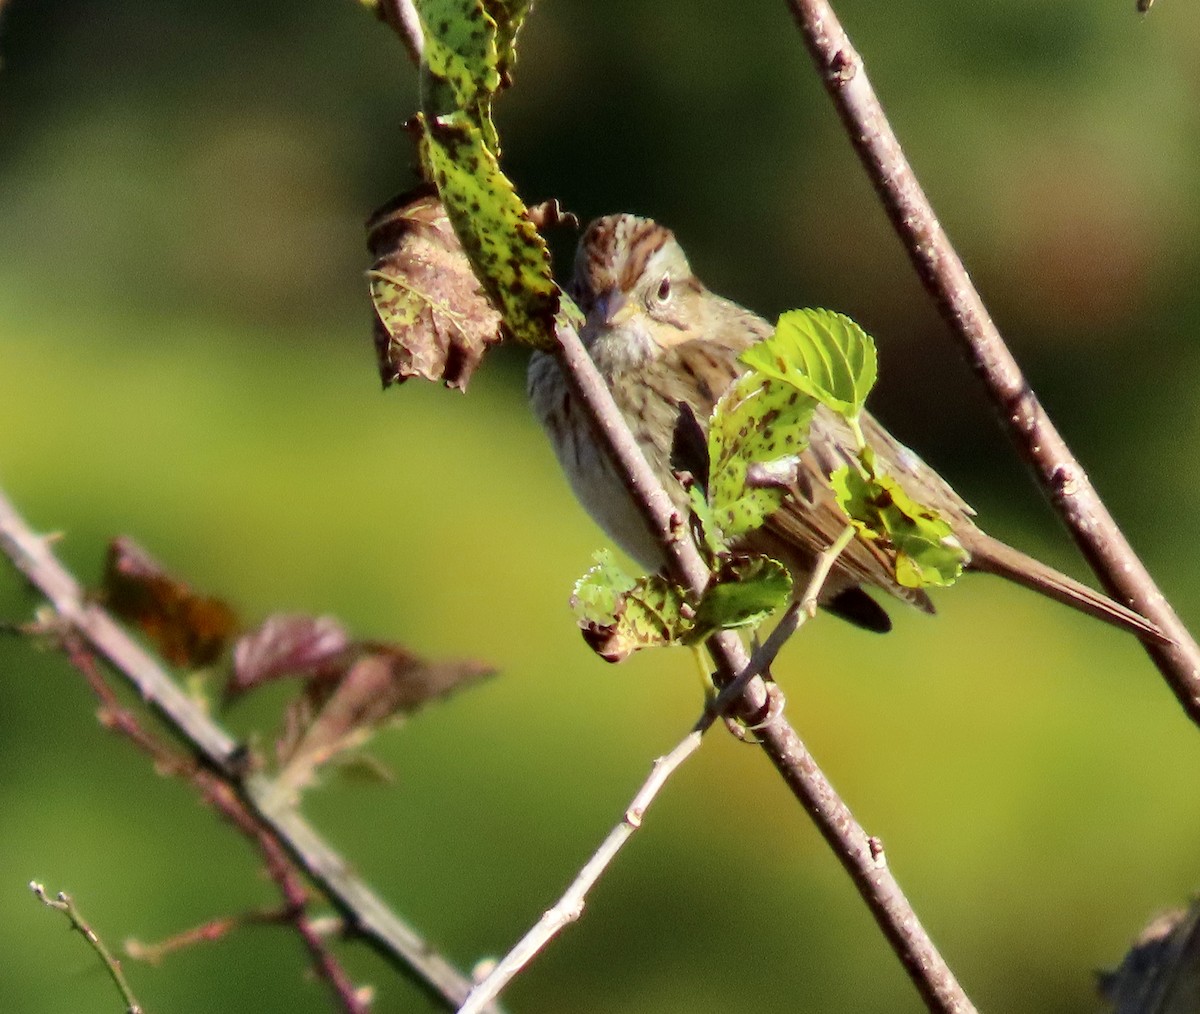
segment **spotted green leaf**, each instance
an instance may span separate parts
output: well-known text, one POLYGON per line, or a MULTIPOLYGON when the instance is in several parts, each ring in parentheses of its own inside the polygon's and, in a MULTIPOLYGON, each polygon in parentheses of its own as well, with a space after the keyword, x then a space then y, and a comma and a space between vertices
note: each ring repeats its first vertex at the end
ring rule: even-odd
POLYGON ((512 67, 516 59, 515 42, 516 36, 532 6, 532 0, 484 0, 484 5, 495 23, 497 31, 497 67, 500 77, 500 88, 507 87, 511 82, 512 67))
POLYGON ((863 455, 865 469, 846 466, 835 471, 829 479, 839 504, 853 523, 864 536, 889 546, 895 551, 895 571, 897 582, 906 587, 945 586, 952 584, 961 574, 967 556, 953 535, 950 525, 934 511, 913 500, 894 478, 875 470, 873 456, 868 449, 863 455))
POLYGON ((501 170, 478 125, 463 111, 432 121, 425 117, 425 132, 421 146, 422 160, 438 190, 454 228, 487 295, 502 314, 508 332, 520 342, 539 348, 549 348, 554 319, 560 310, 559 291, 553 280, 548 247, 528 217, 527 209, 501 170))
POLYGON ((853 321, 844 315, 824 309, 790 310, 780 316, 775 333, 771 338, 754 346, 741 356, 743 362, 762 373, 791 385, 848 418, 857 418, 877 375, 876 355, 873 340, 853 321))
POLYGON ((734 557, 726 560, 716 572, 697 609, 696 630, 707 633, 717 629, 751 626, 761 623, 772 613, 789 602, 792 594, 792 578, 786 567, 777 561, 761 555, 734 557))
POLYGON ((480 0, 417 0, 416 5, 425 38, 424 63, 428 72, 422 78, 422 106, 427 112, 444 113, 456 109, 472 109, 498 90, 501 78, 498 66, 497 25, 480 0), (442 85, 449 89, 448 95, 442 93, 442 85))
POLYGON ((725 539, 732 539, 760 526, 779 506, 789 484, 788 475, 808 443, 808 430, 816 402, 792 386, 752 372, 738 380, 718 401, 709 424, 710 474, 708 484, 711 517, 725 539))
POLYGON ((692 630, 693 622, 686 610, 682 591, 656 575, 634 579, 622 570, 607 550, 596 553, 596 563, 576 584, 571 601, 585 639, 597 654, 609 662, 619 662, 641 649, 679 643, 692 630))

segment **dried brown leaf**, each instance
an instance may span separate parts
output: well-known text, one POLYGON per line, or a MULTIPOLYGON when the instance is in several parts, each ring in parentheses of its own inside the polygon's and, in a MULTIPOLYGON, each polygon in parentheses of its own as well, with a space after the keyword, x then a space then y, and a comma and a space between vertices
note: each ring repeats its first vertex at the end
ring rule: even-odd
POLYGON ((1193 1014, 1200 1009, 1200 903, 1194 902, 1189 908, 1171 911, 1155 917, 1142 931, 1116 970, 1099 974, 1099 988, 1102 996, 1113 1008, 1116 1014, 1193 1014))
POLYGON ((381 378, 385 387, 415 376, 464 390, 488 347, 502 340, 502 319, 484 293, 432 187, 422 186, 380 208, 367 223, 369 248, 375 260, 369 274, 375 315, 374 336, 381 378))
POLYGON ((172 665, 191 668, 207 665, 216 660, 236 633, 239 625, 235 612, 223 599, 197 594, 191 587, 168 574, 163 567, 129 537, 121 536, 110 540, 101 594, 111 610, 126 621, 137 625, 155 645, 162 657, 172 665))
POLYGON ((528 216, 538 230, 543 233, 550 229, 559 228, 567 228, 578 231, 580 225, 578 217, 572 212, 564 211, 559 201, 555 198, 539 203, 528 208, 528 216))
POLYGON ((493 669, 473 660, 427 663, 395 645, 364 644, 360 655, 347 665, 338 679, 323 678, 310 680, 305 693, 289 707, 277 749, 280 785, 294 792, 310 784, 318 768, 338 754, 361 745, 382 725, 412 712, 431 699, 445 695, 463 685, 491 674, 493 669))

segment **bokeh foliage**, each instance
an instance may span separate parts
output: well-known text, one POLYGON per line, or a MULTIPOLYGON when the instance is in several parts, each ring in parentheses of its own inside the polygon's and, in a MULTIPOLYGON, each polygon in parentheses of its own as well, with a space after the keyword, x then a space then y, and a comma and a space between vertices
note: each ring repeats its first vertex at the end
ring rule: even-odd
MULTIPOLYGON (((352 4, 12 3, 0 34, 0 481, 37 526, 67 530, 63 553, 83 574, 98 575, 106 535, 127 530, 199 587, 227 595, 252 616, 280 608, 336 612, 359 632, 404 640, 424 655, 484 657, 503 668, 499 679, 416 718, 384 749, 401 776, 395 789, 336 787, 313 794, 310 813, 387 897, 463 965, 508 945, 542 909, 615 818, 647 766, 692 720, 700 698, 685 652, 606 668, 581 645, 565 599, 597 542, 522 403, 520 354, 493 354, 466 398, 412 383, 380 395, 373 366, 361 220, 411 179, 412 151, 400 125, 416 107, 415 76, 395 41, 352 4)), ((1200 609, 1188 524, 1198 491, 1200 289, 1200 18, 1184 3, 1161 4, 1142 22, 1127 3, 870 4, 855 0, 840 10, 936 207, 1039 390, 1187 620, 1200 609)), ((900 880, 980 1007, 1008 1011, 1093 1011, 1088 969, 1116 960, 1144 917, 1195 888, 1200 741, 1134 643, 1027 593, 978 576, 939 597, 940 619, 903 613, 885 641, 823 619, 778 666, 798 725, 869 831, 882 835, 900 880)), ((540 5, 523 31, 517 84, 497 109, 509 168, 529 201, 556 194, 582 216, 628 209, 668 222, 709 285, 769 315, 794 304, 838 307, 880 342, 879 415, 957 483, 991 530, 1068 567, 1072 560, 945 341, 854 161, 780 4, 664 3, 559 1, 540 5)), ((577 925, 511 991, 514 1010, 917 1010, 917 1001, 837 865, 756 752, 716 736, 676 782, 577 925)), ((2 1008, 30 1012, 116 1009, 92 958, 26 895, 29 878, 68 889, 108 938, 154 937, 271 896, 242 844, 93 722, 89 697, 57 657, 0 641, 0 738, 2 1008)), ((130 974, 151 1011, 325 1010, 324 994, 301 978, 301 948, 279 932, 262 930, 130 974)), ((381 985, 381 1011, 421 1003, 371 956, 352 951, 351 968, 381 985)), ((3 615, 23 615, 31 600, 4 574, 3 615)), ((231 713, 241 731, 265 722, 258 704, 231 713)))

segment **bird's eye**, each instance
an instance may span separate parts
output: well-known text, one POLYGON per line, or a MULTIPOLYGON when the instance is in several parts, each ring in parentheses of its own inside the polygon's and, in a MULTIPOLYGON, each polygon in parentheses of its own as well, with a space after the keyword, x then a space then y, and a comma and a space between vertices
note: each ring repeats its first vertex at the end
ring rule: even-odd
POLYGON ((671 292, 671 281, 669 276, 665 275, 660 282, 656 291, 656 299, 660 302, 665 302, 670 298, 671 292))

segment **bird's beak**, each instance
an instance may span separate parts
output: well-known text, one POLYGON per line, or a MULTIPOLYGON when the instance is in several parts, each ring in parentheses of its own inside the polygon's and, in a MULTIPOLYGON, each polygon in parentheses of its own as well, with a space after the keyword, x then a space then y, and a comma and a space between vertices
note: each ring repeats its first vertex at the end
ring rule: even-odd
POLYGON ((608 330, 627 321, 637 310, 637 303, 631 303, 624 291, 613 288, 600 293, 596 298, 591 311, 588 316, 588 324, 594 328, 608 330))

